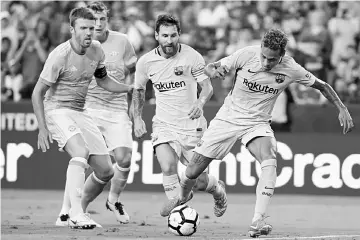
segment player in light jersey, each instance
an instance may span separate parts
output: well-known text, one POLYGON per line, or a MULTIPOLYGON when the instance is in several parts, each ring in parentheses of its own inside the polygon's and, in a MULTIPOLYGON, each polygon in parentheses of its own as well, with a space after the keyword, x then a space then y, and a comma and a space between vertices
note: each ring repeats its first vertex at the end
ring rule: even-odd
MULTIPOLYGON (((129 223, 129 216, 125 210, 123 205, 119 200, 120 193, 124 190, 130 170, 132 147, 132 124, 127 114, 128 108, 126 92, 121 94, 110 92, 98 86, 94 77, 88 90, 85 107, 88 113, 101 132, 109 150, 115 158, 115 164, 113 164, 114 176, 111 180, 111 186, 106 204, 106 207, 113 212, 118 222, 125 223, 129 223)), ((105 54, 105 64, 108 74, 118 82, 123 83, 128 74, 132 74, 135 70, 136 58, 135 52, 126 35, 108 30, 108 10, 105 4, 98 2, 92 2, 88 7, 94 14, 96 21, 94 39, 100 41, 105 54)), ((83 194, 82 199, 82 205, 85 212, 89 204, 103 187, 103 184, 96 181, 92 178, 87 178, 84 189, 96 189, 92 192, 86 191, 90 194, 83 194)), ((69 201, 63 201, 63 208, 68 208, 69 201)))
MULTIPOLYGON (((153 121, 152 143, 163 173, 163 185, 168 200, 178 196, 180 187, 177 167, 179 161, 186 166, 191 157, 193 149, 200 139, 208 125, 203 115, 203 106, 210 98, 212 94, 212 88, 210 80, 204 73, 205 62, 201 55, 189 46, 179 43, 180 27, 178 20, 172 16, 167 14, 159 16, 156 22, 155 37, 160 45, 141 57, 136 65, 135 80, 135 86, 133 97, 134 132, 136 137, 142 137, 146 132, 146 126, 141 116, 145 98, 145 90, 147 81, 152 80, 156 98, 156 111, 153 121), (197 82, 202 88, 199 98, 197 98, 197 82)), ((227 201, 224 183, 204 172, 200 177, 196 189, 212 193, 215 203, 214 212, 219 218, 226 211, 227 201)))
POLYGON ((48 141, 56 140, 60 148, 65 150, 71 157, 68 167, 66 176, 65 195, 64 199, 68 200, 72 209, 62 209, 56 224, 68 224, 71 228, 90 229, 98 226, 83 209, 81 203, 81 196, 92 189, 84 189, 85 171, 88 166, 88 161, 89 155, 93 157, 89 161, 95 172, 92 177, 104 185, 111 179, 114 173, 106 145, 100 132, 90 117, 84 110, 85 99, 88 87, 94 75, 98 85, 110 91, 121 93, 131 91, 133 87, 123 84, 117 83, 108 76, 104 63, 105 55, 100 43, 92 40, 95 22, 95 18, 92 12, 86 8, 74 8, 70 14, 70 31, 72 35, 71 39, 59 45, 49 54, 39 79, 34 89, 32 97, 33 106, 39 125, 38 148, 45 152, 50 146, 48 141))
POLYGON ((281 30, 271 29, 263 37, 261 46, 246 47, 215 63, 210 63, 205 69, 205 73, 211 78, 223 78, 231 70, 235 70, 235 82, 233 87, 216 116, 211 122, 209 127, 195 149, 195 153, 186 170, 186 177, 180 180, 182 188, 180 196, 166 203, 163 208, 164 212, 168 213, 175 207, 185 202, 197 178, 213 159, 222 159, 227 155, 236 141, 240 140, 261 165, 262 172, 256 190, 256 198, 255 211, 249 231, 251 237, 270 234, 272 226, 264 222, 265 214, 276 185, 276 162, 277 143, 270 125, 271 119, 271 113, 277 97, 290 83, 298 83, 320 90, 323 95, 339 109, 339 120, 345 134, 354 126, 349 112, 330 85, 318 79, 295 62, 293 58, 285 54, 285 49, 288 41, 286 35, 281 30))

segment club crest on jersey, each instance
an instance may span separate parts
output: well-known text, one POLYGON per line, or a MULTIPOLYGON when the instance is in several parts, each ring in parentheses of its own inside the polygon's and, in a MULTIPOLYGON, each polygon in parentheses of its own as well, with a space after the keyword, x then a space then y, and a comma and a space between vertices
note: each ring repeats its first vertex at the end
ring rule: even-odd
POLYGON ((183 71, 183 66, 177 66, 179 67, 175 67, 174 70, 175 75, 178 75, 176 76, 182 75, 184 70, 183 71))
POLYGON ((284 82, 285 80, 285 75, 281 74, 277 74, 275 78, 275 81, 279 84, 284 82))

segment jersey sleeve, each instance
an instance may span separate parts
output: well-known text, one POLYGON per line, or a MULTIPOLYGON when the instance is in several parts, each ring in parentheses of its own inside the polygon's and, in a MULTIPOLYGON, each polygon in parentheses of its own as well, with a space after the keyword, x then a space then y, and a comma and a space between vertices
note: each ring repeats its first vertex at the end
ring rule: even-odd
POLYGON ((312 86, 317 78, 311 73, 294 61, 293 62, 293 67, 292 78, 293 82, 294 82, 307 86, 312 86))
POLYGON ((255 52, 251 51, 250 52, 247 48, 243 48, 236 51, 236 52, 228 56, 221 59, 220 61, 221 65, 225 65, 229 70, 236 69, 244 66, 255 54, 255 52))
POLYGON ((146 89, 146 85, 149 79, 147 75, 145 63, 145 58, 143 57, 141 57, 137 63, 136 66, 135 76, 134 87, 136 89, 146 89))
POLYGON ((63 61, 64 63, 63 57, 58 51, 54 51, 49 54, 49 55, 46 61, 45 62, 43 69, 40 75, 40 80, 47 85, 50 85, 55 84, 63 68, 63 61))
POLYGON ((137 59, 135 51, 133 47, 127 37, 126 36, 125 43, 124 60, 125 66, 130 69, 134 67, 136 63, 137 59))
POLYGON ((191 68, 191 72, 192 76, 196 79, 197 82, 201 82, 209 78, 208 77, 204 72, 205 64, 204 58, 201 55, 200 53, 196 52, 195 51, 194 61, 191 68))

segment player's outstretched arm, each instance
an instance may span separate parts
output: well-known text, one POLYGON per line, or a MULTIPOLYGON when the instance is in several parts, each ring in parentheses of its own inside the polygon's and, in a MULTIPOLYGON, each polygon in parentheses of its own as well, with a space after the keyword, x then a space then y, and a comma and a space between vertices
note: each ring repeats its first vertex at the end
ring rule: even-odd
POLYGON ((213 88, 211 82, 209 78, 206 79, 200 82, 198 82, 201 88, 201 91, 197 100, 193 105, 191 109, 188 114, 190 119, 194 120, 202 116, 203 112, 203 107, 208 100, 210 99, 213 94, 213 88))
POLYGON ((118 93, 127 93, 132 91, 133 87, 134 86, 130 85, 119 83, 115 80, 111 79, 111 77, 107 75, 105 77, 99 78, 96 77, 96 79, 97 85, 103 88, 108 91, 118 93))
POLYGON ((141 138, 147 132, 145 123, 142 118, 142 114, 143 108, 145 101, 145 89, 141 88, 135 88, 133 91, 132 105, 131 110, 131 115, 133 116, 134 124, 134 132, 136 137, 141 138))
POLYGON ((336 106, 339 111, 339 117, 340 125, 343 126, 343 134, 345 134, 351 131, 354 126, 352 119, 349 112, 347 108, 340 99, 332 87, 327 83, 320 80, 316 79, 314 83, 311 87, 320 90, 320 91, 330 102, 336 106))
POLYGON ((217 62, 208 64, 205 68, 204 71, 204 72, 208 77, 212 79, 217 78, 224 80, 225 76, 229 71, 228 67, 224 65, 223 64, 222 66, 220 61, 217 62))
POLYGON ((39 80, 36 85, 33 91, 32 96, 32 103, 34 111, 35 114, 37 119, 39 128, 38 141, 37 146, 38 144, 38 149, 40 149, 40 147, 43 152, 47 152, 45 151, 50 148, 49 142, 51 143, 53 142, 52 137, 46 125, 45 118, 43 100, 45 94, 49 88, 49 86, 40 80, 39 80))

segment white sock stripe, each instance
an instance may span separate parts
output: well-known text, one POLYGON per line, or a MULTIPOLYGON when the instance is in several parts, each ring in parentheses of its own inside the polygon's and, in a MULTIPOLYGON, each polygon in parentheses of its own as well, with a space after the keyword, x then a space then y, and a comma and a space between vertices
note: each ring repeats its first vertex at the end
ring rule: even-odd
POLYGON ((163 180, 164 184, 166 182, 168 183, 179 182, 179 178, 177 174, 174 174, 169 176, 163 175, 163 180))
POLYGON ((126 172, 130 171, 130 167, 126 168, 124 168, 120 167, 117 163, 114 163, 113 166, 115 166, 119 171, 126 172))
MULTIPOLYGON (((83 165, 86 170, 89 166, 87 160, 87 159, 80 157, 74 157, 70 159, 69 164, 74 163, 81 163, 80 166, 81 164, 82 167, 83 165)), ((79 165, 79 164, 75 164, 75 165, 79 165)))
POLYGON ((107 182, 105 182, 96 177, 95 173, 93 171, 92 175, 93 179, 99 183, 102 184, 107 184, 107 182))
POLYGON ((261 166, 261 168, 263 168, 269 166, 273 166, 277 167, 277 160, 275 159, 269 159, 262 161, 261 166))

